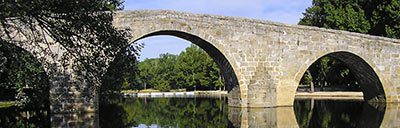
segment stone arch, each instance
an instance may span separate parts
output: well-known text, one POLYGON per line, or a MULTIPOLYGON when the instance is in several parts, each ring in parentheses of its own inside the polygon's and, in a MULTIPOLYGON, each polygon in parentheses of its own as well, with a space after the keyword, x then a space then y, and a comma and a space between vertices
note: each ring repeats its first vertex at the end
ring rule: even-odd
POLYGON ((196 45, 203 49, 217 64, 221 70, 222 75, 225 81, 225 86, 227 87, 228 91, 230 91, 239 86, 237 76, 233 68, 233 67, 229 61, 222 52, 211 43, 200 37, 186 32, 174 30, 161 30, 159 31, 149 32, 149 33, 138 38, 133 41, 133 43, 141 39, 148 37, 162 35, 166 35, 173 36, 184 39, 191 42, 196 45))
MULTIPOLYGON (((379 102, 384 102, 386 101, 386 97, 383 85, 377 73, 374 69, 372 64, 369 63, 363 58, 361 56, 351 52, 345 51, 337 51, 333 52, 330 52, 316 58, 310 62, 305 62, 308 64, 303 65, 300 70, 298 74, 296 74, 295 79, 296 82, 299 83, 301 78, 307 69, 315 62, 320 58, 325 57, 323 56, 328 56, 343 62, 350 70, 355 76, 357 80, 361 87, 362 91, 364 95, 364 100, 366 101, 379 102)), ((299 84, 297 84, 296 89, 298 85, 299 84)))

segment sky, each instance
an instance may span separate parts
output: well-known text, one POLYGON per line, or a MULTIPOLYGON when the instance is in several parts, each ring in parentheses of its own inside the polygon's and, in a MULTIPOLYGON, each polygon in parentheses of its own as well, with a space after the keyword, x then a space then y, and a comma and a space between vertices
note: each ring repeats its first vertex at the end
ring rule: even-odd
MULTIPOLYGON (((290 24, 297 24, 306 8, 311 6, 311 0, 125 0, 124 6, 124 10, 153 10, 155 9, 170 10, 200 14, 210 14, 228 16, 240 17, 273 21, 290 24)), ((145 45, 141 52, 140 60, 144 60, 146 58, 156 58, 162 53, 167 53, 178 54, 192 43, 182 39, 170 36, 153 36, 137 41, 145 44, 145 45)))

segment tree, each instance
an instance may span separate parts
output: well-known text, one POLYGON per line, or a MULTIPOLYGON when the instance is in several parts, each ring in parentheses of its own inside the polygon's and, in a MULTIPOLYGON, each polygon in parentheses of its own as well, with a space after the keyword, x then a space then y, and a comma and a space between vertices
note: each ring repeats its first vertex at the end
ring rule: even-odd
MULTIPOLYGON (((71 58, 82 64, 76 67, 74 67, 77 75, 82 76, 83 81, 94 86, 99 85, 101 79, 97 76, 101 76, 105 73, 105 69, 108 59, 99 59, 118 55, 122 48, 127 44, 128 30, 118 30, 112 24, 114 11, 122 8, 122 0, 30 0, 13 0, 11 1, 3 1, 0 5, 0 45, 7 43, 16 43, 14 42, 29 44, 33 46, 38 46, 43 43, 48 45, 57 44, 61 45, 67 53, 62 56, 66 59, 71 58), (15 35, 24 35, 26 40, 15 39, 15 35)), ((5 53, 0 52, 0 71, 5 72, 13 69, 8 69, 3 65, 11 59, 4 56, 5 53)), ((49 76, 58 74, 57 70, 50 68, 49 76)), ((47 49, 42 49, 42 52, 31 54, 50 53, 47 49)), ((137 49, 130 49, 132 53, 137 54, 137 49)), ((24 75, 23 71, 18 73, 24 75)))
POLYGON ((304 17, 300 20, 299 25, 305 25, 321 27, 333 29, 343 30, 368 34, 393 38, 400 38, 400 1, 396 0, 349 0, 345 1, 339 0, 313 0, 313 4, 311 7, 307 8, 305 13, 303 13, 304 17))
MULTIPOLYGON (((100 96, 99 100, 101 104, 111 103, 117 99, 119 99, 121 90, 125 89, 129 89, 133 88, 136 81, 138 74, 139 76, 138 69, 138 65, 137 67, 138 62, 136 56, 130 55, 129 53, 125 52, 120 52, 120 53, 114 60, 110 65, 110 66, 105 74, 102 78, 102 81, 99 92, 100 92, 100 96)), ((124 51, 128 51, 126 48, 124 51)))
POLYGON ((177 55, 170 54, 166 53, 168 54, 161 54, 159 59, 158 64, 156 68, 156 74, 154 74, 155 78, 153 82, 152 82, 155 89, 162 91, 169 91, 169 90, 174 88, 174 90, 176 86, 174 78, 176 78, 174 76, 176 71, 175 67, 177 59, 177 55))
POLYGON ((146 86, 146 88, 153 88, 162 91, 168 91, 171 89, 177 89, 175 79, 176 71, 175 67, 177 58, 177 56, 172 54, 166 53, 168 54, 160 54, 160 57, 155 59, 146 59, 142 62, 139 63, 139 69, 141 81, 136 83, 139 83, 146 86))
POLYGON ((195 45, 191 45, 190 47, 186 48, 186 50, 182 52, 178 55, 166 54, 161 54, 159 58, 150 59, 146 59, 138 64, 140 80, 138 79, 135 86, 140 86, 144 88, 154 88, 163 91, 168 91, 171 89, 183 89, 192 90, 197 89, 204 90, 217 89, 221 89, 224 85, 220 70, 215 62, 209 57, 207 53, 195 45))
POLYGON ((0 101, 6 100, 11 101, 15 101, 18 106, 25 108, 44 108, 49 105, 49 91, 48 80, 44 70, 36 59, 26 51, 21 48, 15 46, 11 44, 2 44, 0 47, 0 51, 7 60, 4 64, 5 70, 0 73, 0 101))
POLYGON ((312 93, 314 90, 314 86, 319 86, 320 90, 324 90, 325 87, 330 87, 330 89, 338 90, 338 89, 342 90, 355 91, 360 91, 360 85, 358 85, 357 79, 346 65, 345 63, 341 61, 331 57, 328 55, 322 57, 313 63, 307 70, 304 74, 300 82, 301 85, 310 85, 312 93))
MULTIPOLYGON (((303 13, 304 17, 300 20, 299 24, 304 25, 322 27, 332 29, 343 30, 368 34, 393 38, 400 38, 400 1, 396 0, 349 0, 345 1, 337 0, 313 0, 313 4, 311 7, 307 8, 305 13, 303 13)), ((333 84, 342 84, 354 89, 359 88, 358 82, 352 73, 350 69, 347 68, 345 64, 331 57, 327 56, 322 60, 317 61, 307 70, 310 70, 314 83, 316 83, 322 87, 322 83, 333 84), (312 71, 314 69, 321 70, 318 72, 312 71), (341 80, 337 79, 341 78, 341 80)))
POLYGON ((221 86, 221 83, 217 80, 221 80, 220 75, 219 68, 216 68, 216 65, 214 61, 209 57, 207 53, 198 47, 194 45, 189 46, 191 47, 186 48, 186 50, 179 55, 178 58, 177 67, 179 73, 180 71, 180 76, 183 76, 178 83, 181 84, 185 84, 187 88, 191 90, 196 88, 203 89, 215 89, 214 86, 221 86))
POLYGON ((142 85, 143 87, 143 89, 152 88, 153 88, 153 79, 155 79, 157 75, 156 72, 157 74, 158 59, 145 59, 145 60, 141 62, 138 64, 140 80, 136 86, 142 85))

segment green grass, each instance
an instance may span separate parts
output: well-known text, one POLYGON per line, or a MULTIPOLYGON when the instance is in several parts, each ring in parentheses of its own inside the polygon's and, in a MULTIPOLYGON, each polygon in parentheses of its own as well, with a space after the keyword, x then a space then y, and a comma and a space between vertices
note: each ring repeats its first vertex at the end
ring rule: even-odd
POLYGON ((0 101, 0 108, 5 108, 10 107, 15 105, 15 102, 13 101, 0 101))

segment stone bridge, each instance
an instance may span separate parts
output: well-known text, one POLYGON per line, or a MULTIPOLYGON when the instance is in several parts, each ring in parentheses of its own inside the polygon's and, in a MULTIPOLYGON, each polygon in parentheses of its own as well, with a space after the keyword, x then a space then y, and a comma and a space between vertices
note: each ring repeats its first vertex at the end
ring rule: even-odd
MULTIPOLYGON (((239 107, 266 107, 289 106, 293 105, 296 90, 301 78, 309 66, 322 56, 328 55, 344 62, 355 74, 363 90, 365 100, 374 101, 400 102, 400 40, 342 31, 325 29, 305 26, 291 25, 267 21, 234 17, 195 14, 169 11, 148 10, 150 11, 124 11, 116 13, 114 20, 115 26, 119 28, 129 28, 131 32, 131 43, 146 37, 161 35, 169 35, 178 37, 188 40, 202 48, 214 59, 222 70, 223 76, 229 89, 229 105, 239 107)), ((87 85, 70 86, 70 83, 76 82, 75 76, 68 74, 74 70, 73 65, 77 63, 73 61, 63 61, 59 56, 58 59, 44 59, 46 63, 60 65, 61 61, 71 67, 68 71, 61 70, 59 74, 49 76, 52 83, 50 93, 51 111, 55 113, 64 112, 96 111, 98 107, 98 98, 95 88, 83 89, 87 85), (62 80, 63 77, 69 77, 68 80, 62 80)), ((52 51, 58 51, 53 54, 61 56, 62 52, 53 49, 63 49, 58 45, 51 45, 52 51)), ((35 54, 33 47, 16 44, 35 54)), ((44 64, 44 68, 47 72, 49 67, 44 64)))

